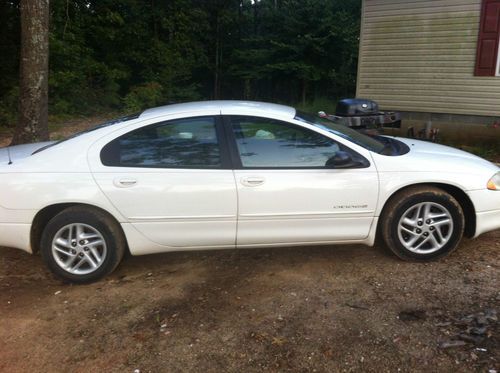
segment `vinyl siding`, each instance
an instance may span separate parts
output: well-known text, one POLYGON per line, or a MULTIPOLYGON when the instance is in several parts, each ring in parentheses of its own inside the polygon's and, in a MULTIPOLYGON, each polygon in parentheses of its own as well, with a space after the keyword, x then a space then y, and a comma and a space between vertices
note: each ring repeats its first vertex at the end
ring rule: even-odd
POLYGON ((383 110, 494 116, 500 116, 500 77, 474 77, 474 71, 481 5, 481 0, 363 0, 357 88, 357 96, 372 99, 378 102, 383 110))

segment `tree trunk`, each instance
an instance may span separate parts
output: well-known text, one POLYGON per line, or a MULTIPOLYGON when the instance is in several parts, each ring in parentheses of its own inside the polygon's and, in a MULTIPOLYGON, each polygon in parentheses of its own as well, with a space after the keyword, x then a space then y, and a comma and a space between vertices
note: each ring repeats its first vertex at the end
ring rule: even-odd
POLYGON ((11 144, 29 143, 48 139, 48 69, 49 47, 49 0, 20 0, 21 26, 20 86, 19 105, 19 116, 13 139, 11 144))
POLYGON ((215 52, 215 57, 214 80, 214 86, 213 97, 215 100, 219 99, 219 93, 220 82, 219 78, 220 60, 220 37, 219 32, 220 34, 219 17, 217 13, 216 19, 215 52))
POLYGON ((302 90, 301 95, 302 105, 304 106, 306 105, 307 91, 307 80, 303 79, 302 82, 302 90))
POLYGON ((244 83, 244 91, 243 96, 244 100, 250 100, 251 98, 251 81, 249 78, 245 78, 244 83))

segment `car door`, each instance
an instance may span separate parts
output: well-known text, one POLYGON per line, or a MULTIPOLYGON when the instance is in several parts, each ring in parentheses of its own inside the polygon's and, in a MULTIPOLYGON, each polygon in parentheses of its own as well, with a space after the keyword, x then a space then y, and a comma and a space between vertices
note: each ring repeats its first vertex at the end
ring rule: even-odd
POLYGON ((229 134, 233 157, 236 168, 234 172, 238 191, 238 218, 237 245, 272 245, 348 241, 362 240, 367 237, 374 217, 378 193, 378 177, 375 167, 364 157, 343 144, 310 129, 289 122, 260 117, 234 115, 225 117, 226 130, 229 134), (333 168, 326 164, 336 153, 343 154, 348 153, 353 160, 353 165, 340 169, 333 168))
POLYGON ((95 180, 109 200, 136 229, 153 242, 171 248, 185 248, 235 246, 237 201, 234 177, 227 158, 218 116, 201 116, 199 117, 173 119, 140 127, 114 138, 101 141, 94 149, 93 159, 90 163, 95 180))

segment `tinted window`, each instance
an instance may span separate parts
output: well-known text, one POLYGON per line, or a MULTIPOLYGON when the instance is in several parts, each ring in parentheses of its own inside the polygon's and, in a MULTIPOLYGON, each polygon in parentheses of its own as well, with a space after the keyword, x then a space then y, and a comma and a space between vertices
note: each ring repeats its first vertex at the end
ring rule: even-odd
POLYGON ((104 147, 101 153, 102 163, 107 166, 130 167, 186 168, 217 168, 221 166, 220 152, 216 132, 214 117, 199 117, 194 118, 175 120, 149 126, 133 131, 114 140, 104 147))
POLYGON ((265 118, 236 116, 231 118, 232 127, 235 135, 238 149, 243 167, 252 168, 320 168, 325 167, 328 160, 341 150, 349 152, 353 158, 361 158, 358 154, 329 138, 310 130, 287 123, 265 118))

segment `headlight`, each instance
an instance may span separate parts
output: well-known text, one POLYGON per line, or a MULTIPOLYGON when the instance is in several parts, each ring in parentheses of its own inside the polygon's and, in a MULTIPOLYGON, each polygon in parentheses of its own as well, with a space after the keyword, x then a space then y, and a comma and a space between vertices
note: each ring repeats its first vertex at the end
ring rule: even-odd
POLYGON ((487 189, 492 190, 500 191, 500 172, 498 172, 488 181, 487 185, 487 189))

